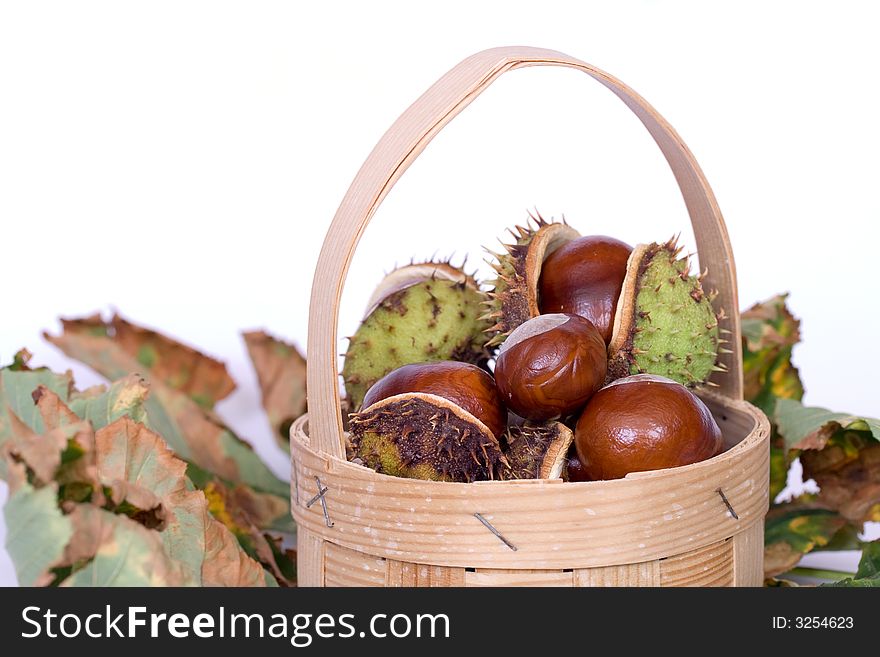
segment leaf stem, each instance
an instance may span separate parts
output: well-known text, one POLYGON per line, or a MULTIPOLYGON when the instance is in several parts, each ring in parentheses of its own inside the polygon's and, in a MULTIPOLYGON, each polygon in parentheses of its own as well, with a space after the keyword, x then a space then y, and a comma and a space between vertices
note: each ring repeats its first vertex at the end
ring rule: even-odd
POLYGON ((796 567, 787 574, 836 581, 842 579, 855 577, 855 573, 844 571, 821 569, 806 567, 796 567))

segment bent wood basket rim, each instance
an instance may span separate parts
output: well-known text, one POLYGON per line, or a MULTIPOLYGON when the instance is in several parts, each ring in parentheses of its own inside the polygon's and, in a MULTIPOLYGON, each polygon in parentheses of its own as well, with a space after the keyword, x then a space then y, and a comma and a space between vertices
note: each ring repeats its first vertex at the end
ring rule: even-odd
POLYGON ((291 428, 292 476, 292 508, 298 527, 338 545, 378 557, 412 563, 467 568, 565 569, 589 568, 662 559, 719 542, 762 522, 768 505, 769 451, 769 422, 762 412, 747 402, 730 400, 714 392, 699 392, 721 425, 728 449, 716 457, 687 466, 632 474, 623 479, 572 483, 555 480, 523 480, 458 483, 415 480, 389 476, 321 452, 310 444, 307 415, 297 420, 291 428), (480 522, 477 512, 517 549, 511 549, 480 522), (327 491, 323 497, 328 515, 316 498, 318 479, 327 491))
POLYGON ((769 502, 769 423, 762 412, 742 400, 742 356, 735 268, 727 231, 715 197, 697 162, 675 130, 637 93, 602 70, 558 52, 525 46, 489 49, 465 59, 429 88, 386 132, 361 167, 332 221, 318 259, 311 293, 307 355, 308 413, 291 426, 292 512, 298 526, 298 567, 301 584, 456 585, 558 584, 562 585, 712 583, 759 585, 762 577, 763 517, 769 502), (727 370, 713 376, 714 390, 698 390, 723 430, 727 451, 711 459, 684 467, 634 474, 620 480, 574 483, 551 480, 461 483, 435 482, 390 477, 346 460, 337 365, 338 311, 343 285, 358 241, 383 198, 436 134, 503 73, 524 66, 560 66, 583 71, 612 91, 641 120, 665 156, 679 186, 693 226, 705 287, 717 290, 716 307, 727 311, 719 326, 728 333, 730 351, 718 357, 727 370), (707 573, 727 573, 720 579, 707 573))

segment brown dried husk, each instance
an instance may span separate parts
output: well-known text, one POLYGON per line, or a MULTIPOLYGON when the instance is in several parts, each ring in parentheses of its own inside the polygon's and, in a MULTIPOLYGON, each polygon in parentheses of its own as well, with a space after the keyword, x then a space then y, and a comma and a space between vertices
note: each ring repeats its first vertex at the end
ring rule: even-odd
POLYGON ((366 466, 385 474, 410 478, 461 482, 500 479, 502 471, 509 466, 498 441, 491 432, 479 419, 452 402, 436 395, 421 393, 407 393, 386 398, 350 416, 352 451, 366 466))
POLYGON ((503 479, 560 479, 566 463, 567 453, 573 441, 573 432, 566 426, 559 422, 551 421, 543 424, 526 423, 509 427, 505 435, 505 446, 504 453, 509 463, 509 467, 503 471, 503 479))
POLYGON ((507 336, 522 323, 541 314, 538 301, 538 287, 543 263, 554 251, 568 242, 579 237, 579 233, 564 222, 547 222, 538 214, 530 216, 525 226, 516 226, 510 232, 515 240, 513 244, 503 244, 505 252, 500 254, 492 253, 496 261, 492 265, 497 274, 493 289, 488 295, 487 305, 490 311, 483 317, 494 323, 487 331, 491 336, 487 343, 488 348, 502 344, 507 336))

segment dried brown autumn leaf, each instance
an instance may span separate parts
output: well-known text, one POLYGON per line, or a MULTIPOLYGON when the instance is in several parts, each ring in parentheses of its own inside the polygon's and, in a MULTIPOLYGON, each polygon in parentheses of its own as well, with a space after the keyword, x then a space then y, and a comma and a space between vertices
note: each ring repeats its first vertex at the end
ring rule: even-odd
POLYGON ((250 357, 257 375, 261 391, 262 404, 267 414, 276 439, 283 448, 289 449, 289 432, 291 423, 306 412, 306 360, 295 346, 275 338, 262 331, 250 331, 242 334, 250 357))
POLYGON ((85 318, 71 320, 61 319, 62 326, 66 329, 84 330, 95 336, 107 338, 138 363, 141 369, 145 368, 151 373, 153 380, 160 380, 166 385, 185 394, 202 407, 210 409, 220 400, 229 395, 236 388, 223 363, 160 333, 134 324, 116 314, 106 323, 99 313, 85 318))
POLYGON ((72 525, 73 533, 70 541, 65 548, 62 558, 53 569, 62 586, 182 586, 195 584, 180 564, 171 559, 164 550, 160 535, 123 515, 116 515, 88 504, 77 504, 67 516, 72 525))
POLYGON ((254 503, 250 498, 251 491, 243 487, 230 488, 215 480, 207 485, 204 490, 212 515, 226 527, 236 538, 241 546, 247 554, 258 561, 273 574, 278 583, 285 586, 296 586, 295 563, 296 555, 295 551, 283 551, 275 542, 280 540, 268 534, 264 534, 255 523, 249 507, 254 503))
POLYGON ((201 491, 191 490, 187 487, 186 464, 175 457, 160 436, 127 417, 123 417, 97 432, 95 437, 98 470, 103 482, 123 481, 148 489, 160 499, 168 514, 166 524, 161 534, 165 549, 171 558, 190 568, 203 586, 261 586, 265 583, 262 567, 241 551, 235 537, 209 513, 207 498, 201 491))
POLYGON ((804 479, 814 479, 821 490, 815 499, 815 504, 837 511, 849 521, 858 525, 866 521, 880 521, 880 420, 832 412, 822 408, 805 406, 796 401, 779 399, 776 406, 775 418, 779 432, 785 439, 787 448, 794 454, 798 454, 803 467, 804 479))
MULTIPOLYGON (((259 458, 249 444, 239 438, 227 428, 215 413, 198 405, 187 396, 144 370, 144 366, 123 349, 97 325, 94 319, 88 318, 81 320, 65 320, 63 333, 58 336, 44 334, 45 338, 69 356, 85 363, 109 379, 116 380, 136 372, 144 374, 150 381, 151 392, 145 403, 148 426, 163 436, 179 457, 228 481, 244 484, 286 500, 289 495, 289 485, 277 478, 259 458)), ((275 523, 285 523, 290 529, 288 519, 279 517, 275 523)))
MULTIPOLYGON (((69 397, 73 387, 73 378, 69 371, 64 374, 57 374, 45 368, 31 369, 29 365, 30 355, 25 349, 16 353, 13 364, 0 369, 0 450, 12 437, 12 423, 11 416, 14 415, 37 434, 42 434, 44 427, 38 411, 34 406, 31 394, 40 385, 44 385, 57 392, 65 398, 69 397)), ((6 478, 6 460, 0 457, 0 478, 6 478)))

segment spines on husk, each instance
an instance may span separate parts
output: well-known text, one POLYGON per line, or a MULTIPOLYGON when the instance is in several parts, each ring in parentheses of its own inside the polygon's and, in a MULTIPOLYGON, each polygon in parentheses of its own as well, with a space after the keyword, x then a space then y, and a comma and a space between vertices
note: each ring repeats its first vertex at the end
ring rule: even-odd
POLYGON ((487 300, 488 311, 483 318, 493 323, 487 330, 488 336, 487 347, 493 347, 502 343, 510 332, 529 319, 539 315, 538 285, 542 265, 545 258, 561 245, 580 236, 578 232, 563 222, 547 222, 539 213, 531 214, 524 226, 517 225, 510 232, 514 240, 512 244, 502 244, 504 251, 498 254, 486 249, 495 261, 490 263, 497 273, 487 300))
POLYGON ((686 385, 693 386, 707 381, 713 371, 720 371, 717 356, 720 348, 719 319, 723 317, 723 311, 716 312, 711 304, 716 294, 704 292, 700 277, 689 274, 689 256, 680 257, 681 249, 674 238, 663 244, 638 245, 629 259, 626 278, 618 304, 612 340, 609 346, 609 381, 640 372, 664 376, 686 385))
POLYGON ((510 465, 501 472, 504 479, 555 479, 561 477, 567 461, 567 454, 573 442, 573 432, 561 422, 551 421, 544 423, 535 423, 527 422, 521 425, 510 425, 504 437, 504 453, 510 465))
POLYGON ((366 391, 384 375, 405 364, 444 360, 453 360, 483 365, 490 357, 484 345, 486 328, 490 325, 483 317, 485 296, 474 277, 447 262, 412 263, 394 270, 384 278, 368 304, 366 316, 357 330, 350 338, 342 372, 347 396, 354 410, 359 409, 366 391))
POLYGON ((486 426, 471 414, 442 397, 421 393, 409 393, 386 398, 351 416, 351 443, 355 456, 365 465, 383 474, 418 479, 460 482, 498 479, 509 466, 497 440, 486 426))

